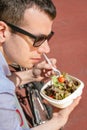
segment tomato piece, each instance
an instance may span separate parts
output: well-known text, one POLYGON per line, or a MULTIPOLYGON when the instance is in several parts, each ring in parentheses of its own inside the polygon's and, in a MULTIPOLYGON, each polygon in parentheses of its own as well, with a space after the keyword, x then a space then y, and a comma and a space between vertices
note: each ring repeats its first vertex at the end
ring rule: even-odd
POLYGON ((52 95, 49 96, 52 98, 54 98, 54 96, 52 95))
POLYGON ((59 76, 61 77, 58 77, 58 81, 62 83, 66 80, 65 79, 63 76, 59 76))

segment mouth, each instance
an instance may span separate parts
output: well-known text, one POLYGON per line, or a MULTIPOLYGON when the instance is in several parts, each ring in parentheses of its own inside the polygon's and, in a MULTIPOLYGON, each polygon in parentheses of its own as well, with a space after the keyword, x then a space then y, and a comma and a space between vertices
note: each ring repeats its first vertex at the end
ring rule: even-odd
POLYGON ((31 60, 35 63, 40 62, 41 58, 31 58, 31 60))

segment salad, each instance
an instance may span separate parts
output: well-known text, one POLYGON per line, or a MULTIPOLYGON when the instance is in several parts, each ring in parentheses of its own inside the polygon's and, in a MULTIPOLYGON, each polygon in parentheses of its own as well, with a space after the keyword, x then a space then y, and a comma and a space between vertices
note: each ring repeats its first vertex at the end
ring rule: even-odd
POLYGON ((51 77, 52 81, 51 79, 52 83, 51 85, 48 85, 48 87, 44 89, 44 93, 48 96, 52 98, 57 100, 61 100, 72 94, 79 86, 80 85, 79 81, 76 81, 78 80, 71 78, 67 73, 63 73, 58 77, 55 75, 51 77))

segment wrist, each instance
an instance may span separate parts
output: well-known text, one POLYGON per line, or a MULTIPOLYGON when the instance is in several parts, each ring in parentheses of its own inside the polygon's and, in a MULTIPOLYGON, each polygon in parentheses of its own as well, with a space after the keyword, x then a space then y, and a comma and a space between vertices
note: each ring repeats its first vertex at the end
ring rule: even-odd
POLYGON ((13 72, 13 74, 15 77, 15 84, 16 86, 20 86, 22 82, 22 80, 20 76, 19 76, 17 72, 13 72))
POLYGON ((16 75, 16 83, 17 81, 16 86, 18 86, 23 85, 33 81, 35 80, 35 77, 33 73, 32 69, 27 70, 22 71, 14 72, 15 77, 16 75))

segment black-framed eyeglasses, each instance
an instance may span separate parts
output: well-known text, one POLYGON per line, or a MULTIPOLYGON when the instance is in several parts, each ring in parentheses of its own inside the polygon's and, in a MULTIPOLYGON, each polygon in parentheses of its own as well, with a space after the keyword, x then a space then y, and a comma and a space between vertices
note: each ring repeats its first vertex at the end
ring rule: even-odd
POLYGON ((11 29, 17 32, 21 33, 34 39, 33 47, 34 45, 34 47, 38 47, 43 44, 46 40, 49 41, 53 35, 54 33, 52 30, 51 33, 47 36, 43 35, 39 36, 36 36, 20 28, 19 27, 5 21, 4 21, 11 29))

